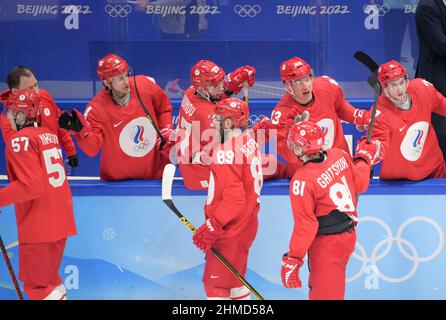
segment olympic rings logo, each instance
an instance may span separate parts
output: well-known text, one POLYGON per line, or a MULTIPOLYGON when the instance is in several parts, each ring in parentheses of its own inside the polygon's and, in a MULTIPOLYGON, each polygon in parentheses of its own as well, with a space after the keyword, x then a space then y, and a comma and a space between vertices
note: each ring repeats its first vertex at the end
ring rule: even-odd
POLYGON ((149 145, 149 141, 147 139, 142 142, 138 144, 136 144, 133 148, 133 150, 137 152, 142 150, 146 150, 147 149, 149 145))
POLYGON ((250 115, 248 119, 248 127, 251 127, 263 117, 265 117, 264 115, 260 115, 258 116, 254 115, 250 115))
POLYGON ((390 228, 385 222, 378 218, 374 217, 364 217, 359 219, 360 227, 366 222, 373 222, 383 227, 385 231, 386 235, 383 240, 379 241, 372 250, 370 258, 367 254, 363 246, 358 242, 356 244, 356 249, 352 256, 353 258, 358 259, 361 263, 361 267, 357 273, 347 279, 347 282, 353 282, 360 278, 369 264, 376 268, 378 277, 383 280, 390 283, 400 283, 408 280, 415 274, 420 263, 432 260, 440 254, 444 246, 444 235, 442 230, 438 223, 429 217, 421 216, 415 216, 407 220, 399 227, 394 237, 390 228), (431 254, 426 256, 420 257, 417 250, 414 245, 402 236, 406 227, 415 222, 424 222, 433 226, 438 236, 438 244, 431 254), (413 264, 410 270, 404 275, 400 277, 391 277, 384 274, 379 268, 377 263, 385 258, 391 250, 395 242, 400 253, 413 264), (378 253, 384 246, 384 250, 380 254, 378 253), (404 248, 408 248, 408 251, 404 248))
POLYGON ((385 15, 390 9, 390 7, 386 4, 381 5, 381 6, 377 4, 365 4, 363 8, 363 12, 369 15, 369 16, 373 16, 377 15, 381 17, 385 15))
POLYGON ((106 5, 105 7, 105 11, 110 17, 114 18, 119 16, 119 17, 123 18, 128 16, 132 11, 132 7, 129 5, 123 5, 125 6, 119 5, 106 5))
POLYGON ((254 17, 261 12, 261 8, 260 5, 252 5, 254 6, 248 5, 235 5, 234 8, 234 12, 238 14, 239 16, 243 18, 248 16, 248 17, 252 18, 254 17))

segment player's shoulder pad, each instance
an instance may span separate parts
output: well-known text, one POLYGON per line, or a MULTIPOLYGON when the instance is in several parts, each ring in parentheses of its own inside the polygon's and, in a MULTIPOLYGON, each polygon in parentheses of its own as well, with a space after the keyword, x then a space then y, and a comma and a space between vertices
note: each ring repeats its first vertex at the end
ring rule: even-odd
POLYGON ((322 76, 315 78, 314 81, 316 81, 327 84, 334 85, 338 87, 340 87, 340 86, 338 82, 332 78, 326 75, 322 75, 322 76))
POLYGON ((412 79, 409 83, 409 87, 416 89, 421 88, 425 89, 429 89, 434 88, 434 85, 430 82, 427 80, 423 78, 414 78, 416 79, 412 79))

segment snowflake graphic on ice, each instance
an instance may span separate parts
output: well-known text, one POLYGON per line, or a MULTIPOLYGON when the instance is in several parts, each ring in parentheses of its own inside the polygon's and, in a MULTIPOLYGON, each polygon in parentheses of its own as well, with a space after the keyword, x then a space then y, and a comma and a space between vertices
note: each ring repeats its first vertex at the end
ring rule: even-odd
POLYGON ((110 241, 111 241, 116 237, 116 233, 114 229, 107 227, 102 232, 102 236, 103 240, 110 241))

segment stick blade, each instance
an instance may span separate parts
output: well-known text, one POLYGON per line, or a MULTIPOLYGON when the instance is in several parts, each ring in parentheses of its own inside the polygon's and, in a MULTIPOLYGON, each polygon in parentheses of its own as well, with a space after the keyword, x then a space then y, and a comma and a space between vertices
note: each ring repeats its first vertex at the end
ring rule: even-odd
POLYGON ((354 54, 354 58, 360 62, 368 68, 372 73, 378 70, 379 66, 371 57, 362 51, 356 51, 354 54))
POLYGON ((162 199, 165 200, 170 200, 172 197, 172 189, 173 181, 176 169, 175 165, 169 163, 164 167, 162 181, 162 199))

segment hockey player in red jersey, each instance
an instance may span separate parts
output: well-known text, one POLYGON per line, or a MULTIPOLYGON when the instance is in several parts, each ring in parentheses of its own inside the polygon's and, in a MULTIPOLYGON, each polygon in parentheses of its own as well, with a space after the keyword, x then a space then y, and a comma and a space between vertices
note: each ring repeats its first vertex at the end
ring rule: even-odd
POLYGON ((24 282, 24 290, 30 299, 42 299, 61 300, 66 299, 66 291, 58 271, 60 266, 67 238, 76 234, 71 191, 65 175, 63 160, 57 135, 45 127, 39 127, 40 117, 39 111, 40 97, 34 90, 27 89, 18 91, 10 96, 6 104, 7 116, 11 123, 12 128, 16 131, 10 138, 6 146, 7 172, 10 183, 5 187, 0 189, 0 207, 15 204, 15 208, 18 230, 19 252, 19 279, 24 282))
POLYGON ((336 81, 326 76, 318 77, 314 77, 310 65, 305 61, 297 56, 283 62, 280 66, 280 76, 287 91, 272 112, 271 119, 272 123, 278 131, 277 144, 277 149, 278 153, 286 162, 286 177, 291 178, 299 164, 294 155, 287 147, 287 136, 289 128, 294 122, 294 118, 300 115, 306 111, 309 113, 309 120, 318 123, 325 135, 325 147, 328 148, 334 147, 339 148, 349 153, 349 149, 344 136, 341 120, 355 124, 361 130, 366 129, 369 122, 368 111, 354 108, 344 97, 342 90, 336 81))
POLYGON ((59 120, 60 126, 73 132, 80 148, 89 156, 93 158, 101 149, 100 168, 100 178, 106 180, 143 179, 161 179, 163 165, 168 162, 168 153, 173 142, 169 140, 172 132, 172 107, 169 98, 153 79, 142 75, 136 76, 136 88, 135 86, 135 78, 129 78, 129 65, 125 60, 115 54, 109 54, 98 60, 97 74, 105 86, 88 104, 83 115, 74 108, 71 114, 64 112, 59 120), (154 126, 160 129, 161 134, 167 142, 163 146, 154 126), (147 116, 144 107, 149 114, 152 120, 147 116), (143 100, 141 105, 139 97, 143 100))
POLYGON ((203 279, 204 286, 208 299, 250 299, 249 290, 209 251, 213 246, 227 259, 242 276, 246 275, 248 252, 256 236, 258 224, 259 199, 263 181, 260 150, 258 145, 252 136, 242 129, 247 123, 249 112, 247 104, 239 99, 230 98, 216 103, 213 119, 222 143, 214 150, 210 168, 211 172, 209 181, 208 196, 205 208, 205 222, 196 232, 193 237, 194 244, 206 253, 206 261, 203 279))
POLYGON ((288 288, 300 288, 302 284, 299 275, 299 269, 303 264, 304 257, 308 250, 310 299, 343 299, 345 290, 345 271, 349 258, 354 250, 356 238, 355 227, 357 219, 357 206, 355 194, 364 192, 368 188, 369 180, 370 166, 379 162, 379 142, 373 141, 367 145, 364 139, 359 142, 353 162, 349 154, 343 150, 334 148, 324 151, 324 133, 318 125, 312 122, 304 121, 291 127, 287 141, 289 148, 303 165, 298 167, 290 183, 290 196, 294 220, 294 225, 289 246, 289 251, 283 256, 281 274, 283 285, 288 288))
POLYGON ((179 167, 183 177, 185 186, 190 190, 205 189, 208 187, 209 173, 209 162, 215 137, 215 133, 211 126, 209 118, 214 112, 215 103, 228 98, 233 94, 239 93, 245 81, 250 86, 254 85, 256 70, 250 66, 243 66, 235 70, 226 76, 224 70, 213 62, 208 60, 200 60, 191 68, 190 77, 192 86, 187 89, 184 94, 179 113, 178 128, 177 134, 181 137, 181 141, 177 147, 179 167))
POLYGON ((380 179, 407 179, 416 181, 428 178, 446 178, 446 165, 434 131, 431 122, 431 112, 446 116, 446 98, 435 89, 433 85, 424 79, 418 78, 409 81, 405 68, 399 63, 395 61, 390 61, 381 65, 379 69, 378 78, 383 88, 383 94, 379 99, 372 137, 379 139, 383 146, 383 159, 380 174, 380 179))
MULTIPOLYGON (((51 95, 46 91, 38 87, 38 83, 31 69, 25 66, 17 66, 9 72, 6 82, 9 88, 8 90, 0 94, 0 101, 4 106, 10 96, 19 90, 28 89, 33 89, 38 93, 41 99, 41 109, 40 114, 41 122, 41 126, 48 128, 52 131, 57 134, 59 140, 68 158, 68 164, 72 167, 78 167, 78 158, 76 148, 69 133, 65 130, 59 128, 58 121, 61 112, 51 95)), ((0 116, 0 125, 4 141, 8 143, 9 139, 15 132, 5 114, 3 112, 0 116)))

